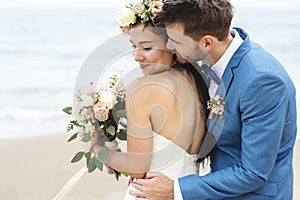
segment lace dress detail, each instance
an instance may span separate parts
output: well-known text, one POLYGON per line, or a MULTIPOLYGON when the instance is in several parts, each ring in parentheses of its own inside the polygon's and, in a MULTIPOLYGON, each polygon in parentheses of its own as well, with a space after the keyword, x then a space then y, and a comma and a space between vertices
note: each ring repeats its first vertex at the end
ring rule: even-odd
MULTIPOLYGON (((153 133, 153 154, 150 169, 150 171, 158 171, 173 179, 181 177, 186 175, 193 174, 199 175, 199 164, 196 162, 197 158, 197 154, 191 155, 170 140, 156 133, 153 133)), ((129 194, 129 190, 136 190, 130 185, 127 190, 125 197, 125 200, 132 200, 136 198, 129 194)))

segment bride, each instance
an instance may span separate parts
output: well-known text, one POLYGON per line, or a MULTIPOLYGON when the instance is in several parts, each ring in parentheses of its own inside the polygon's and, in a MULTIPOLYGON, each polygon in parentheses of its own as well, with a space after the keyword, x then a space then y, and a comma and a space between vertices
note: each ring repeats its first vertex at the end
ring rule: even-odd
MULTIPOLYGON (((127 136, 127 153, 123 153, 109 150, 107 159, 105 161, 108 166, 134 178, 145 178, 146 172, 151 171, 159 171, 172 178, 176 178, 190 174, 198 174, 199 168, 197 157, 206 129, 205 125, 207 113, 206 110, 206 103, 208 99, 207 88, 200 74, 192 70, 194 68, 189 64, 181 64, 176 61, 176 56, 166 48, 167 40, 166 30, 162 28, 157 28, 157 22, 155 16, 160 7, 154 6, 144 7, 146 14, 142 17, 134 11, 135 6, 131 4, 136 18, 134 21, 120 24, 121 28, 129 33, 130 41, 134 50, 134 60, 139 63, 143 76, 133 81, 128 87, 126 92, 127 136), (148 20, 144 17, 148 16, 148 20), (149 17, 152 17, 153 21, 149 17)), ((126 194, 125 199, 135 199, 135 197, 130 195, 128 191, 133 189, 130 184, 126 194)))
MULTIPOLYGON (((110 169, 114 169, 133 178, 141 179, 146 178, 146 173, 150 171, 158 171, 173 179, 192 174, 198 175, 199 169, 198 153, 200 149, 206 130, 206 125, 207 111, 206 104, 209 98, 207 85, 197 70, 189 63, 181 57, 167 50, 167 43, 168 39, 166 31, 163 27, 159 27, 158 20, 155 15, 161 10, 162 2, 158 0, 154 1, 143 1, 140 3, 129 4, 119 19, 119 24, 122 30, 128 34, 134 50, 134 60, 139 63, 143 76, 132 81, 126 89, 127 140, 127 152, 122 152, 114 151, 108 148, 104 145, 104 141, 94 140, 93 145, 94 154, 97 155, 100 149, 105 148, 107 153, 102 160, 110 169)), ((63 188, 54 198, 55 200, 62 199, 72 188, 81 179, 88 173, 86 167, 77 172, 63 188)), ((130 195, 129 191, 135 190, 130 183, 125 196, 126 200, 135 199, 135 196, 130 195)))

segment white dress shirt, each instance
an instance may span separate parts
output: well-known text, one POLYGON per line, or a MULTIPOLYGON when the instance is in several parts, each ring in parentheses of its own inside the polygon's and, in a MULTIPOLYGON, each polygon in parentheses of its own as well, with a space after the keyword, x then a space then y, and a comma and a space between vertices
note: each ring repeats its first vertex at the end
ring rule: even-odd
MULTIPOLYGON (((223 74, 230 60, 235 52, 240 46, 243 42, 243 40, 240 36, 236 30, 231 30, 230 34, 234 37, 232 41, 227 49, 223 55, 212 67, 212 68, 219 78, 222 79, 223 74)), ((183 200, 178 179, 174 179, 174 200, 183 200)), ((214 81, 210 80, 209 92, 210 96, 211 97, 215 96, 216 91, 218 87, 218 86, 214 81)))

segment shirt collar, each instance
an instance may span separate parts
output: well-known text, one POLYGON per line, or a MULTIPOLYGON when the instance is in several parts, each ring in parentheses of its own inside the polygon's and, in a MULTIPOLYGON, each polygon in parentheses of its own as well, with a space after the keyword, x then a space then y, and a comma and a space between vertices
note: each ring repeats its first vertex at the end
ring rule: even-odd
POLYGON ((212 67, 212 68, 214 71, 218 76, 221 79, 226 68, 231 58, 235 52, 240 46, 243 42, 243 40, 240 36, 236 30, 231 30, 230 34, 234 37, 231 43, 223 55, 212 67))

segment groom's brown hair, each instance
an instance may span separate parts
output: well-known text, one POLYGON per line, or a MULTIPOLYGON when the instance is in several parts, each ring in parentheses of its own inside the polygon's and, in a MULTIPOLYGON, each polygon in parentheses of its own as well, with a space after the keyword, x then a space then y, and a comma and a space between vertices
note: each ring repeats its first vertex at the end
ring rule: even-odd
POLYGON ((233 15, 233 8, 231 4, 228 0, 166 0, 163 6, 162 12, 158 16, 158 22, 165 25, 177 23, 182 23, 184 27, 185 34, 191 37, 197 41, 205 35, 211 35, 215 37, 220 41, 227 37, 229 33, 230 28, 233 15))

